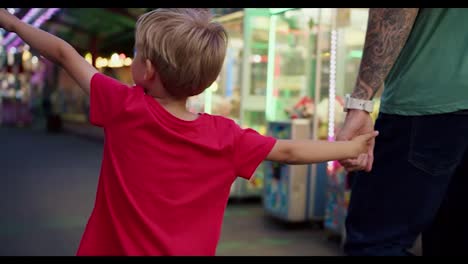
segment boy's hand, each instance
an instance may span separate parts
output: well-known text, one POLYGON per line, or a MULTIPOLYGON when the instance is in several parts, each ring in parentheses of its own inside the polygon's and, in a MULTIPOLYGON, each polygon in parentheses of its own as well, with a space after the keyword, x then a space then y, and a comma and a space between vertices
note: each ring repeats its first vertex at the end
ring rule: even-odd
POLYGON ((90 64, 69 44, 58 37, 24 22, 15 16, 11 14, 4 8, 0 8, 0 26, 6 30, 14 32, 26 43, 33 49, 39 52, 42 56, 64 68, 67 72, 79 85, 88 96, 89 94, 91 78, 99 71, 90 64))
POLYGON ((11 14, 4 8, 0 8, 0 27, 3 28, 8 31, 12 31, 13 29, 14 22, 18 19, 17 17, 11 14))
MULTIPOLYGON (((370 114, 362 110, 351 109, 346 115, 343 127, 336 137, 336 141, 345 141, 353 139, 355 136, 360 135, 374 131, 374 125, 370 114)), ((340 164, 344 166, 347 171, 352 171, 361 170, 370 171, 372 167, 373 161, 373 154, 374 144, 372 144, 369 149, 368 153, 363 153, 357 157, 352 159, 339 160, 340 164)))
POLYGON ((358 157, 360 154, 367 153, 372 145, 374 138, 378 135, 378 131, 374 131, 369 133, 368 133, 357 136, 352 139, 353 147, 354 145, 353 150, 356 157, 358 157))

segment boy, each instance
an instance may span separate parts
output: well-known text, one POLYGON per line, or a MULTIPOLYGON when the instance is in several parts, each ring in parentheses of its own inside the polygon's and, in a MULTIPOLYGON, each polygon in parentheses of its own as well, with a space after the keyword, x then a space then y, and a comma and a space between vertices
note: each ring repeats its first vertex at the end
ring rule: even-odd
POLYGON ((141 16, 136 24, 135 56, 131 68, 135 86, 130 88, 100 73, 81 56, 66 42, 50 34, 26 24, 2 9, 0 13, 0 27, 15 32, 26 42, 44 56, 64 68, 90 97, 90 121, 95 125, 103 127, 105 132, 105 146, 95 205, 78 250, 78 255, 214 255, 220 234, 223 215, 227 202, 231 185, 237 176, 249 179, 259 164, 265 159, 292 164, 303 164, 356 157, 361 153, 366 153, 377 132, 364 135, 347 142, 337 142, 277 140, 263 136, 250 129, 242 129, 233 121, 224 117, 191 113, 185 108, 187 98, 201 93, 215 81, 222 67, 226 50, 227 35, 222 25, 211 21, 212 17, 205 9, 157 9, 141 16))

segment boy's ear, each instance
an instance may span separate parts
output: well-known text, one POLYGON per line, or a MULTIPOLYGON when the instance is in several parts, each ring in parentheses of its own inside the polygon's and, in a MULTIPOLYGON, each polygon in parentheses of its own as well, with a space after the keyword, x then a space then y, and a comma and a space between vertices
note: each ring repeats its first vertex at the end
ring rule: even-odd
POLYGON ((146 59, 145 62, 145 70, 144 79, 147 80, 153 80, 155 77, 156 72, 155 68, 149 59, 146 59))

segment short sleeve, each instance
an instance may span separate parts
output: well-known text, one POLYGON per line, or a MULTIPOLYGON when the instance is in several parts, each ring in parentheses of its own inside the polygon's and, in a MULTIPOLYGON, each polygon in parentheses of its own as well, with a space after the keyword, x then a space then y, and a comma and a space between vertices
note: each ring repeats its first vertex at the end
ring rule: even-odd
POLYGON ((95 73, 92 78, 90 85, 90 122, 94 125, 103 127, 109 124, 109 123, 123 108, 124 102, 129 95, 131 89, 127 86, 112 78, 100 73, 95 73))
POLYGON ((257 168, 266 158, 276 143, 276 139, 272 137, 264 136, 260 134, 256 131, 252 129, 242 129, 236 125, 237 133, 237 137, 234 149, 234 163, 235 169, 237 176, 248 179, 250 179, 257 168))

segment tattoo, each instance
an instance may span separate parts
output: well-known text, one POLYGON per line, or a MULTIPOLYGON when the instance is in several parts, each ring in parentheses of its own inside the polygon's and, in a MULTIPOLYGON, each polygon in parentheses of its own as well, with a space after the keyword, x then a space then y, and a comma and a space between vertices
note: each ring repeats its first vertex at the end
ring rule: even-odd
POLYGON ((363 54, 357 79, 355 88, 352 95, 355 98, 371 100, 380 87, 382 87, 387 76, 394 64, 409 36, 418 13, 418 8, 371 8, 369 12, 369 18, 363 54))

